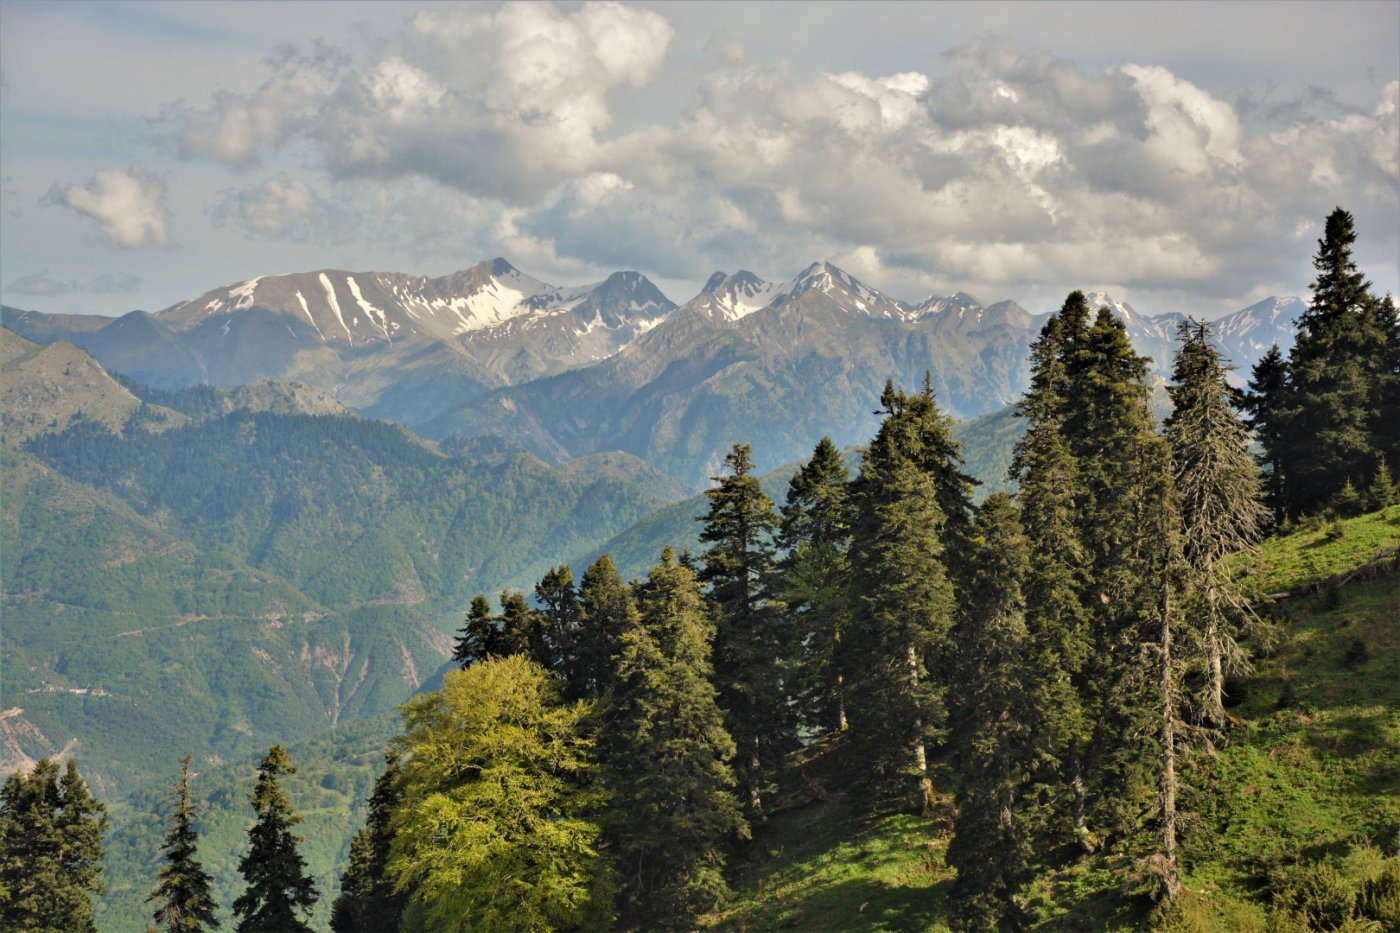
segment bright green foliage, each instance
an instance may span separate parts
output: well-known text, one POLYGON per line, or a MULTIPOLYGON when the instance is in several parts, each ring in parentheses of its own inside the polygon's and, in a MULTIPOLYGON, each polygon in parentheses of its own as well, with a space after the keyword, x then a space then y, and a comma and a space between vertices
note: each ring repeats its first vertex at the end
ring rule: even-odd
POLYGON ((783 609, 772 597, 774 562, 772 539, 777 523, 772 504, 752 472, 751 447, 737 443, 726 457, 727 474, 714 478, 718 484, 705 492, 710 504, 699 539, 707 545, 698 579, 707 586, 707 601, 715 627, 713 663, 719 702, 725 713, 725 725, 736 745, 734 767, 751 819, 763 812, 763 798, 772 792, 784 757, 796 744, 795 730, 779 664, 786 650, 783 609))
POLYGON ((579 592, 578 625, 574 643, 575 669, 574 690, 583 696, 598 697, 613 685, 622 648, 623 634, 637 625, 637 610, 630 591, 621 579, 611 557, 603 554, 584 573, 579 592))
POLYGON ((337 933, 375 933, 398 930, 407 896, 394 890, 393 880, 387 869, 393 837, 391 819, 402 798, 402 777, 397 756, 390 754, 386 756, 386 767, 375 783, 369 802, 366 824, 352 840, 348 865, 341 879, 341 892, 334 904, 331 917, 331 928, 337 933))
POLYGON ((295 814, 281 784, 281 779, 296 772, 284 747, 275 744, 260 762, 258 778, 251 799, 257 820, 248 832, 249 849, 239 864, 239 871, 246 883, 245 892, 233 903, 233 912, 239 919, 236 933, 309 933, 310 928, 303 920, 318 897, 314 884, 306 874, 306 864, 297 849, 301 839, 291 831, 302 818, 295 814))
POLYGON ((397 889, 411 892, 410 918, 423 928, 435 931, 484 930, 543 930, 605 927, 610 918, 611 875, 598 850, 600 830, 590 817, 605 801, 599 788, 585 786, 592 759, 593 739, 584 732, 587 704, 564 705, 552 675, 526 657, 515 655, 491 659, 446 675, 441 691, 416 697, 404 706, 405 735, 395 744, 402 755, 401 801, 394 810, 389 868, 397 889))
POLYGON ((844 641, 852 669, 847 697, 852 739, 875 800, 904 797, 917 789, 926 805, 932 802, 933 790, 927 767, 927 745, 943 735, 949 635, 953 623, 954 594, 945 559, 944 533, 948 523, 940 481, 956 471, 956 460, 946 460, 956 445, 927 385, 919 395, 908 396, 888 383, 880 401, 886 417, 865 456, 853 488, 854 518, 850 563, 854 603, 850 637, 844 641))
POLYGON ((640 621, 624 633, 605 763, 605 783, 616 794, 610 823, 627 913, 641 916, 662 917, 714 907, 729 895, 723 872, 727 844, 749 832, 733 791, 735 780, 729 763, 735 752, 711 683, 710 644, 712 633, 695 576, 668 548, 637 593, 640 621))
POLYGON ((1367 511, 1373 511, 1386 508, 1400 501, 1400 492, 1393 481, 1387 460, 1382 459, 1379 463, 1367 491, 1367 511))
POLYGON ((157 884, 148 899, 160 902, 153 919, 169 933, 193 933, 220 926, 215 914, 217 906, 211 894, 211 878, 196 857, 198 836, 194 828, 194 814, 190 791, 190 755, 181 760, 181 774, 174 790, 172 820, 162 848, 166 863, 159 874, 157 884))
POLYGON ((1164 426, 1173 457, 1173 474, 1181 520, 1185 559, 1193 592, 1192 625, 1197 630, 1203 652, 1204 683, 1201 695, 1201 719, 1215 729, 1225 725, 1224 684, 1226 676, 1245 671, 1248 661, 1236 644, 1235 618, 1248 611, 1230 556, 1253 547, 1261 537, 1269 515, 1260 500, 1260 479, 1250 454, 1247 428, 1233 406, 1236 394, 1226 380, 1228 369, 1210 340, 1210 326, 1205 322, 1182 321, 1178 331, 1179 345, 1169 391, 1175 408, 1164 426))
POLYGON ((1010 496, 996 492, 987 499, 978 514, 969 589, 963 602, 957 637, 959 690, 953 712, 952 749, 960 779, 956 831, 948 849, 947 860, 958 872, 951 894, 951 912, 956 928, 964 930, 995 930, 1019 923, 1022 911, 1017 895, 1032 875, 1032 852, 1025 816, 1035 801, 1027 798, 1036 763, 1035 737, 1042 731, 1027 696, 1033 689, 1022 586, 1031 560, 1017 510, 1010 496))
POLYGON ((80 933, 95 930, 90 893, 102 894, 102 838, 107 825, 106 807, 92 798, 72 758, 61 773, 58 763, 46 758, 36 764, 32 772, 10 774, 0 792, 0 928, 17 933, 80 933))
POLYGON ((848 471, 839 450, 829 438, 822 437, 809 460, 791 479, 782 513, 779 540, 783 555, 779 567, 782 599, 789 614, 790 637, 787 650, 793 653, 790 691, 796 703, 799 722, 806 731, 816 733, 845 730, 847 724, 844 699, 844 677, 841 638, 849 618, 848 555, 851 531, 848 471))
POLYGON ((1028 690, 1027 705, 1044 727, 1037 737, 1040 762, 1037 775, 1048 805, 1032 817, 1038 822, 1037 835, 1051 848, 1073 836, 1086 845, 1082 767, 1083 749, 1091 734, 1081 695, 1089 649, 1088 611, 1083 596, 1086 551, 1080 538, 1079 507, 1084 497, 1079 487, 1080 470, 1062 429, 1068 412, 1068 357, 1072 339, 1082 338, 1082 331, 1066 333, 1067 322, 1084 321, 1087 310, 1083 293, 1073 292, 1060 312, 1049 319, 1031 349, 1032 385, 1017 407, 1017 415, 1027 421, 1026 433, 1016 449, 1011 476, 1018 481, 1022 524, 1034 555, 1023 583, 1026 600, 1028 690))
POLYGON ((1394 398, 1400 340, 1392 304, 1378 300, 1351 256, 1356 237, 1351 214, 1339 208, 1329 214, 1314 262, 1313 300, 1298 322, 1298 332, 1289 359, 1289 403, 1286 418, 1286 442, 1280 449, 1290 514, 1315 511, 1328 504, 1349 479, 1359 488, 1373 475, 1377 460, 1392 448, 1400 428, 1395 427, 1395 409, 1386 410, 1386 403, 1394 398))
POLYGON ((1276 343, 1270 349, 1253 367, 1244 403, 1251 415, 1250 425, 1263 449, 1258 463, 1266 468, 1266 498, 1275 520, 1282 520, 1287 513, 1286 479, 1283 470, 1285 435, 1287 423, 1288 364, 1276 343))

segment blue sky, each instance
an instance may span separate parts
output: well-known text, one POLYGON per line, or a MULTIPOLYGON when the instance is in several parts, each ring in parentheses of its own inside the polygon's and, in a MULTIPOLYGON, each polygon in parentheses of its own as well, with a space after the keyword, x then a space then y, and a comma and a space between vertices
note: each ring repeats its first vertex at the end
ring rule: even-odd
POLYGON ((1338 203, 1357 214, 1359 261, 1380 290, 1397 290, 1400 243, 1400 3, 644 3, 630 4, 34 3, 0 2, 0 285, 6 305, 105 314, 160 309, 212 287, 262 274, 328 268, 442 274, 498 254, 545 281, 577 285, 626 267, 648 274, 677 302, 690 298, 715 268, 785 280, 813 259, 829 259, 874 286, 906 300, 963 289, 989 302, 1009 297, 1043 311, 1073 288, 1105 288, 1145 312, 1181 311, 1216 316, 1271 294, 1305 294, 1323 216, 1338 203))

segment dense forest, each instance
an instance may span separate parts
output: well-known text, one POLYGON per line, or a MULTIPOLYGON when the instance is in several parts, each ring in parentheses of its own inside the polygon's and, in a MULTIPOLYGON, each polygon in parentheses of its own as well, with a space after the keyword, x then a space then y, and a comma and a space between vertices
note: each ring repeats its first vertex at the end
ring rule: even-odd
MULTIPOLYGON (((1400 324, 1391 297, 1376 297, 1352 258, 1352 218, 1338 208, 1319 243, 1312 297, 1287 356, 1275 348, 1237 389, 1204 320, 1181 323, 1169 390, 1172 412, 1161 424, 1150 409, 1149 367, 1109 309, 1092 313, 1082 292, 1071 292, 1031 346, 1032 384, 1015 409, 1024 430, 1007 477, 1014 488, 980 499, 929 379, 914 391, 888 383, 877 403, 881 420, 856 469, 824 438, 775 504, 754 475, 751 446, 735 444, 709 491, 696 552, 665 550, 643 580, 623 580, 611 556, 599 556, 578 578, 562 563, 526 592, 483 594, 470 601, 442 687, 405 703, 337 892, 316 889, 298 847, 298 815, 284 785, 296 767, 285 747, 273 746, 258 767, 233 927, 238 931, 307 930, 311 904, 332 898, 332 930, 689 929, 733 903, 737 867, 770 848, 791 813, 820 804, 837 785, 857 822, 912 815, 950 873, 939 920, 956 930, 1018 930, 1049 922, 1031 892, 1046 874, 1092 864, 1146 924, 1195 930, 1183 881, 1203 843, 1182 840, 1211 815, 1210 762, 1241 739, 1231 704, 1279 629, 1256 573, 1262 541, 1378 511, 1390 521, 1400 495, 1389 468, 1400 459, 1400 324)), ((100 894, 103 815, 71 760, 9 777, 0 796, 0 917, 6 930, 95 929, 90 893, 100 894)), ((1400 822, 1336 852, 1297 853, 1260 868, 1258 899, 1273 931, 1400 927, 1400 822)), ((187 760, 174 787, 150 916, 163 931, 211 929, 217 909, 202 865, 187 760)), ((74 469, 123 454, 110 436, 92 430, 45 442, 74 469)), ((127 496, 162 496, 170 510, 199 497, 131 466, 121 471, 127 496)), ((398 482, 430 483, 437 461, 423 451, 398 482)), ((1359 670, 1374 648, 1358 639, 1344 663, 1359 670)), ((218 430, 256 430, 255 419, 219 423, 218 430)), ((267 487, 265 508, 299 508, 279 498, 267 487)))

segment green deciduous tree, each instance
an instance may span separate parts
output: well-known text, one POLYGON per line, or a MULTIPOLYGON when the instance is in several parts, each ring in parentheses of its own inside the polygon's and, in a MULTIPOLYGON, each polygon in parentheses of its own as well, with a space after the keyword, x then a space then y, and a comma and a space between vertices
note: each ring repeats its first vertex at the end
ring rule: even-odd
POLYGON ((148 898, 159 903, 153 915, 156 923, 169 933, 192 933, 220 926, 215 914, 217 907, 210 890, 211 878, 197 858, 198 835, 194 827, 194 812, 190 788, 190 755, 180 760, 181 772, 172 795, 171 823, 161 850, 166 863, 160 871, 156 886, 148 898))
POLYGON ((105 807, 91 796, 72 758, 62 770, 54 760, 43 759, 28 773, 11 773, 0 790, 0 928, 21 933, 78 933, 95 930, 90 895, 103 893, 102 868, 102 839, 107 823, 105 807))
POLYGON ((710 645, 712 633, 695 575, 667 549, 638 591, 639 622, 623 634, 604 778, 615 794, 612 833, 628 914, 660 916, 711 908, 727 897, 728 887, 723 875, 726 849, 731 841, 748 833, 734 790, 735 779, 729 764, 736 747, 726 730, 711 679, 710 645))
POLYGON ((737 747, 734 767, 751 819, 763 812, 763 798, 773 790, 784 757, 795 745, 795 726, 786 697, 780 665, 787 641, 782 630, 785 617, 772 593, 774 565, 772 538, 777 523, 772 504, 753 474, 750 446, 736 444, 724 459, 729 472, 714 478, 717 484, 706 492, 710 509, 702 519, 701 542, 707 545, 698 579, 707 586, 706 599, 715 627, 713 664, 715 681, 727 728, 737 747))
POLYGON ((274 745, 260 762, 258 777, 251 800, 257 819, 248 832, 249 849, 239 863, 239 871, 245 882, 245 892, 233 903, 233 914, 239 918, 236 931, 244 933, 310 933, 306 918, 317 899, 315 885, 307 875, 305 861, 297 849, 301 839, 292 832, 300 821, 281 785, 281 779, 297 772, 284 746, 274 745))
POLYGON ((388 866, 393 838, 392 819, 402 797, 402 776, 397 755, 388 754, 384 771, 377 779, 369 800, 366 824, 352 840, 348 865, 341 879, 341 893, 333 904, 330 927, 337 933, 375 933, 398 930, 407 896, 395 890, 388 866))
POLYGON ((517 654, 488 660, 464 670, 448 672, 440 691, 413 698, 404 708, 405 735, 395 745, 402 756, 401 799, 394 811, 389 869, 398 888, 412 893, 409 914, 423 928, 439 931, 605 928, 611 917, 612 877, 598 849, 600 830, 592 816, 605 802, 600 786, 587 781, 595 744, 583 725, 589 712, 587 703, 564 704, 552 675, 528 658, 517 654))

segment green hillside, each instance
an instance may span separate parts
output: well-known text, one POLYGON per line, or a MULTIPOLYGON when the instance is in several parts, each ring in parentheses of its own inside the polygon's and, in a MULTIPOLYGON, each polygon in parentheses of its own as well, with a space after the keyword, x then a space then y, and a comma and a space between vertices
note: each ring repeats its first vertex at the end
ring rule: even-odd
MULTIPOLYGON (((1091 858, 1040 876, 1029 905, 1039 930, 1136 930, 1152 926, 1181 931, 1261 931, 1294 927, 1268 926, 1276 892, 1281 902, 1327 870, 1309 866, 1335 864, 1345 889, 1376 888, 1388 854, 1390 870, 1400 882, 1400 583, 1394 556, 1400 541, 1400 506, 1388 510, 1269 540, 1258 555, 1259 581, 1273 591, 1293 590, 1379 561, 1389 561, 1385 572, 1363 573, 1340 587, 1269 603, 1247 644, 1257 663, 1253 675, 1231 684, 1233 728, 1229 741, 1186 762, 1182 833, 1183 893, 1172 915, 1153 915, 1146 900, 1122 891, 1121 867, 1091 858)), ((738 898, 727 910, 706 918, 713 929, 753 931, 795 928, 852 931, 946 930, 944 904, 953 874, 944 861, 951 814, 859 816, 840 783, 842 747, 839 742, 813 749, 803 764, 795 801, 807 802, 775 817, 736 865, 738 898)), ((1346 929, 1379 931, 1387 926, 1360 922, 1346 929)))

